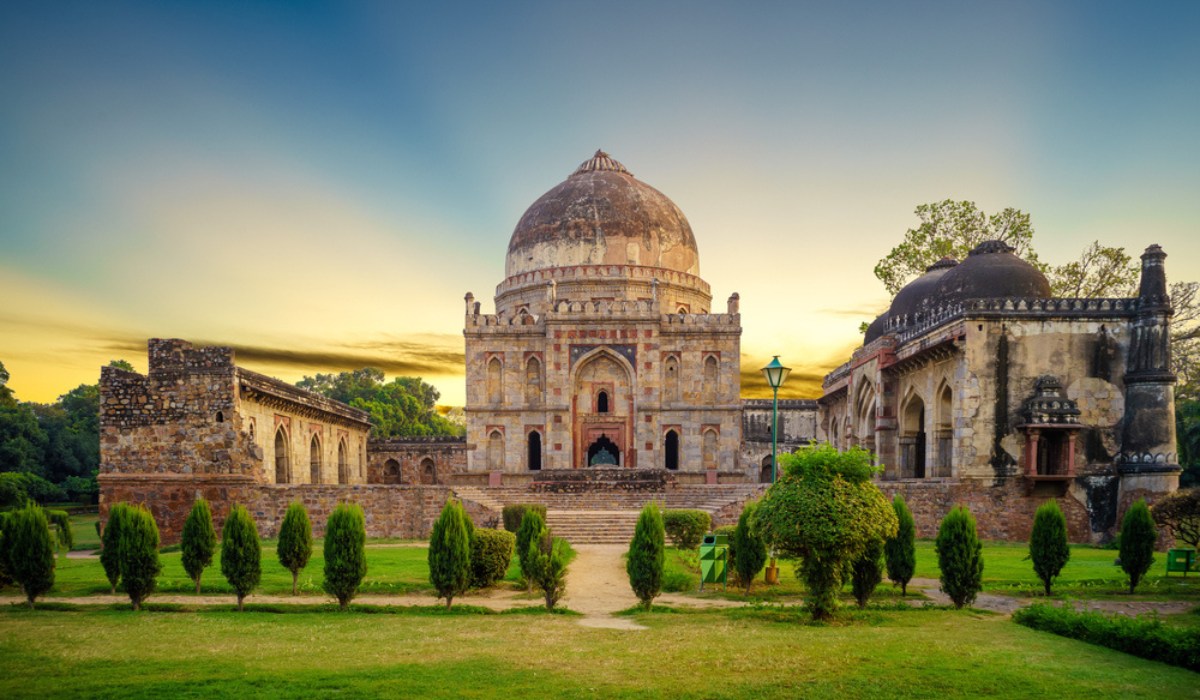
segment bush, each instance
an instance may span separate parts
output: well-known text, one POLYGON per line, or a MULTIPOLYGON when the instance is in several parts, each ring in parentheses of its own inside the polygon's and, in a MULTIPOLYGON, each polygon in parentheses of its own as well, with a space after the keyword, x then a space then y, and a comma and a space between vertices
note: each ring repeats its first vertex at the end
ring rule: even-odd
POLYGON ((20 507, 30 500, 42 503, 60 502, 65 498, 65 494, 59 486, 35 474, 27 472, 2 472, 0 476, 0 506, 20 507))
POLYGON ((1158 525, 1167 529, 1175 540, 1182 542, 1195 549, 1200 548, 1200 488, 1191 488, 1177 491, 1166 496, 1152 507, 1153 518, 1158 525))
POLYGON ((893 583, 897 583, 901 586, 902 596, 906 595, 907 584, 913 577, 915 570, 915 521, 902 495, 897 493, 894 498, 892 504, 897 517, 898 527, 896 536, 888 539, 884 548, 886 566, 888 577, 893 583))
POLYGON ((711 527, 712 523, 711 515, 705 511, 689 509, 671 509, 662 511, 662 516, 665 534, 670 537, 673 545, 680 549, 689 550, 696 550, 711 527))
POLYGON ((664 526, 662 515, 657 504, 651 501, 642 509, 631 541, 626 564, 630 584, 645 610, 650 610, 653 599, 661 593, 665 561, 664 526))
POLYGON ((543 521, 546 519, 547 511, 546 506, 542 504, 513 504, 504 506, 502 512, 503 525, 505 530, 511 533, 517 533, 524 519, 525 513, 529 511, 535 511, 540 515, 543 521))
POLYGON ((753 530, 752 523, 757 503, 752 501, 745 504, 733 534, 727 541, 730 545, 727 554, 727 570, 734 572, 739 583, 744 586, 745 593, 749 594, 753 580, 764 567, 767 557, 767 547, 761 536, 753 530))
POLYGON ((869 545, 896 536, 898 526, 895 511, 870 478, 877 472, 871 452, 855 447, 841 453, 827 443, 802 448, 791 454, 779 455, 783 473, 759 502, 752 525, 773 549, 785 556, 801 559, 798 571, 808 591, 806 602, 815 620, 828 618, 837 607, 837 597, 853 562, 863 557, 869 545))
POLYGON ((956 608, 960 608, 973 602, 981 588, 983 566, 981 542, 978 538, 975 519, 964 505, 952 509, 941 522, 935 543, 940 571, 941 588, 952 600, 956 608))
POLYGON ((35 599, 52 588, 55 576, 54 542, 44 510, 33 503, 27 503, 22 509, 10 512, 6 520, 4 538, 7 551, 7 566, 9 575, 19 585, 26 597, 29 608, 33 610, 35 599))
POLYGON ((365 552, 365 519, 361 507, 352 503, 338 504, 328 518, 324 540, 324 591, 337 598, 341 610, 346 610, 350 601, 355 595, 367 571, 365 552))
POLYGON ((1070 551, 1068 543, 1066 520, 1056 501, 1051 499, 1039 507, 1036 512, 1029 545, 1031 558, 1035 572, 1043 583, 1046 595, 1050 595, 1053 578, 1058 576, 1070 557, 1070 551))
POLYGON ((18 473, 10 472, 0 473, 0 508, 18 508, 24 506, 28 498, 18 473))
POLYGON ((183 566, 190 579, 194 582, 196 595, 201 592, 201 579, 204 569, 211 565, 215 553, 217 541, 210 506, 204 498, 197 498, 183 526, 181 538, 181 557, 183 566))
POLYGON ((514 533, 504 530, 479 528, 474 530, 470 539, 471 586, 475 588, 485 588, 493 585, 504 578, 513 555, 516 539, 514 533))
POLYGON ((440 598, 445 598, 447 610, 451 607, 454 596, 464 593, 469 587, 471 579, 470 552, 470 536, 469 521, 458 501, 450 499, 446 503, 438 519, 434 522, 429 545, 428 560, 430 579, 440 598))
POLYGON ((865 608, 870 598, 883 577, 884 561, 884 541, 878 540, 868 547, 863 557, 853 563, 851 577, 852 591, 859 608, 865 608))
POLYGON ((115 594, 120 577, 120 554, 121 530, 132 508, 127 503, 119 502, 110 507, 107 521, 104 527, 102 535, 102 549, 100 555, 100 560, 111 588, 111 593, 115 594))
POLYGON ((159 541, 159 532, 151 513, 142 506, 130 510, 121 528, 120 553, 120 576, 135 611, 140 609, 142 602, 156 589, 156 579, 161 570, 158 551, 159 541))
POLYGON ((1157 532, 1152 517, 1144 499, 1139 499, 1127 509, 1120 534, 1119 556, 1121 567, 1129 577, 1129 594, 1133 593, 1138 583, 1154 562, 1154 549, 1157 539, 1157 532))
POLYGON ((531 577, 535 585, 543 591, 547 610, 552 610, 565 591, 567 567, 570 559, 570 547, 566 540, 555 538, 549 530, 541 532, 541 537, 531 542, 527 557, 529 564, 531 577))
POLYGON ((4 535, 8 527, 8 523, 9 513, 0 511, 0 589, 13 583, 9 568, 9 558, 8 545, 4 535))
POLYGON ((542 533, 546 528, 544 517, 537 510, 527 510, 516 534, 516 549, 518 556, 520 568, 528 589, 532 590, 533 581, 528 566, 529 543, 540 539, 542 533))
POLYGON ((1179 666, 1195 671, 1200 671, 1200 629, 1193 627, 1177 627, 1164 625, 1158 617, 1131 617, 1119 614, 1110 617, 1096 612, 1076 611, 1068 605, 1059 607, 1039 603, 1014 612, 1012 618, 1016 622, 1031 628, 1102 646, 1144 658, 1179 666))
POLYGON ((277 557, 283 567, 292 573, 293 580, 292 595, 298 595, 298 573, 306 567, 313 550, 313 541, 311 521, 303 504, 299 502, 292 502, 288 507, 281 525, 277 545, 277 557))
POLYGON ((225 521, 222 532, 220 565, 222 573, 235 592, 239 611, 244 611, 244 598, 256 588, 261 578, 261 548, 255 523, 245 507, 234 503, 225 521))
POLYGON ((52 526, 56 539, 57 546, 60 547, 66 551, 70 551, 74 547, 73 534, 70 521, 70 516, 67 511, 54 509, 55 510, 47 509, 46 513, 49 524, 52 526))

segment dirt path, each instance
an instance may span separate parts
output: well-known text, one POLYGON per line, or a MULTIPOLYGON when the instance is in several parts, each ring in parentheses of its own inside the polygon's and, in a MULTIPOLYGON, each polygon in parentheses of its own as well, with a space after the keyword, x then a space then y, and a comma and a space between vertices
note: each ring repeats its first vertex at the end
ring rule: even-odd
MULTIPOLYGON (((1187 612, 1196 606, 1195 602, 1183 601, 1131 601, 1109 600, 1077 600, 1072 602, 1075 608, 1079 609, 1133 616, 1154 612, 1162 614, 1178 614, 1187 612)), ((980 592, 971 607, 1010 615, 1017 610, 1037 602, 1048 602, 1052 604, 1062 604, 1061 600, 1020 597, 980 592)), ((918 590, 938 605, 952 605, 950 598, 940 590, 940 582, 936 579, 913 578, 909 584, 909 588, 918 590)))

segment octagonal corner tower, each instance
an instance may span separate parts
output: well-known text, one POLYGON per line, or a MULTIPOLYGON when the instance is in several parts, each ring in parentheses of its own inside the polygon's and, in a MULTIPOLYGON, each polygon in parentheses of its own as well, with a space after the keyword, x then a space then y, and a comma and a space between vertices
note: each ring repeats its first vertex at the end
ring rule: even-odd
POLYGON ((664 313, 707 313, 712 302, 708 285, 699 278, 699 255, 695 237, 683 212, 665 194, 635 178, 623 165, 600 150, 566 179, 536 200, 520 218, 509 241, 505 267, 506 279, 497 287, 496 306, 498 314, 525 308, 537 314, 546 295, 547 282, 554 281, 556 296, 577 301, 621 301, 654 300, 664 313))
POLYGON ((741 433, 740 372, 740 318, 737 295, 731 296, 726 313, 712 313, 710 288, 699 276, 699 255, 691 227, 680 209, 661 192, 635 179, 621 164, 599 151, 564 181, 536 200, 521 217, 508 244, 505 279, 496 287, 495 314, 483 314, 472 294, 466 297, 465 337, 468 471, 489 473, 489 484, 548 478, 546 471, 591 468, 596 475, 607 469, 635 468, 677 471, 679 480, 714 484, 718 478, 738 480, 741 433))

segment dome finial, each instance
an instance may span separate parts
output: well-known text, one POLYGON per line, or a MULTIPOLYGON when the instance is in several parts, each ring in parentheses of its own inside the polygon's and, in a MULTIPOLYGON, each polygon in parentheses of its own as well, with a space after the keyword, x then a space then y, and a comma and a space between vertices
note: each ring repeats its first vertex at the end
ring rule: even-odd
POLYGON ((611 157, 601 149, 598 149, 592 158, 582 163, 571 175, 578 175, 586 172, 607 171, 621 173, 632 176, 632 174, 620 163, 611 157))

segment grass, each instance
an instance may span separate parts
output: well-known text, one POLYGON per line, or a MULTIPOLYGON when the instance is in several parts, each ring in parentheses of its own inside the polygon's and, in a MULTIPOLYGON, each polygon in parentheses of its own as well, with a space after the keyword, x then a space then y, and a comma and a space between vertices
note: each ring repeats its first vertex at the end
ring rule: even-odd
POLYGON ((97 514, 71 515, 70 522, 74 545, 72 551, 92 551, 100 548, 100 538, 96 530, 97 514))
POLYGON ((319 696, 516 697, 743 698, 939 696, 1042 697, 1181 697, 1195 693, 1196 676, 1190 672, 1024 628, 998 616, 941 610, 873 611, 848 616, 836 625, 799 624, 783 608, 632 615, 647 630, 634 632, 580 627, 571 616, 537 614, 511 615, 439 614, 433 610, 374 615, 300 612, 291 614, 211 612, 135 613, 116 610, 0 613, 0 697, 115 696, 130 698, 319 696))

